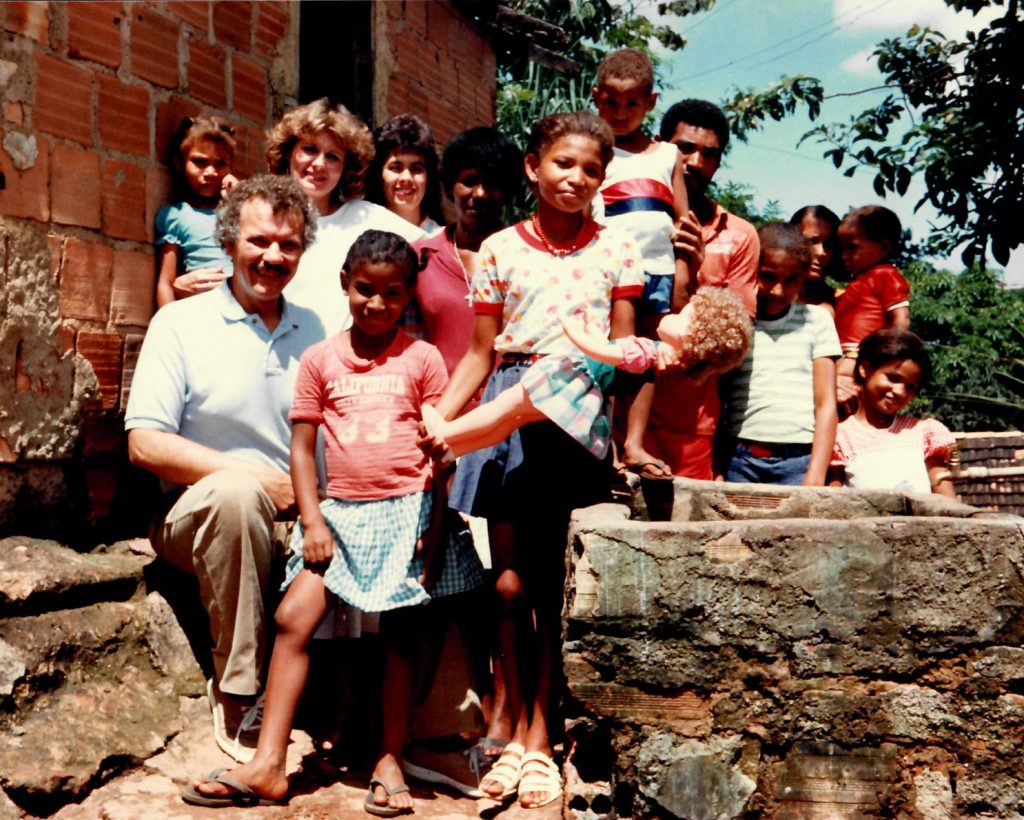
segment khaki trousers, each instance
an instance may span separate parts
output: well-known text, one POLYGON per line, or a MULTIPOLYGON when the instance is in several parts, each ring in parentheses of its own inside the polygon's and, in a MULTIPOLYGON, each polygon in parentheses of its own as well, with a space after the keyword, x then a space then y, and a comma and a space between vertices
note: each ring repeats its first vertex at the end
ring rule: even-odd
POLYGON ((287 533, 286 524, 275 522, 277 512, 273 503, 254 477, 242 471, 224 470, 207 476, 185 490, 150 532, 155 552, 174 566, 197 577, 201 600, 209 616, 215 673, 220 690, 234 696, 252 696, 258 694, 266 644, 266 617, 264 599, 270 576, 272 556, 282 553, 287 533))

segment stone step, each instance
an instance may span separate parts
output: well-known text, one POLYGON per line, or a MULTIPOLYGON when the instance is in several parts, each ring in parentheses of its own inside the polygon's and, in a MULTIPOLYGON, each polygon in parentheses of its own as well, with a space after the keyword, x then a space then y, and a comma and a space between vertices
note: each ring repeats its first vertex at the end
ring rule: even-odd
POLYGON ((134 553, 132 542, 122 542, 87 553, 79 553, 53 541, 17 536, 0 539, 0 617, 23 615, 77 608, 93 602, 128 600, 141 588, 144 568, 153 556, 134 553))
POLYGON ((166 600, 158 593, 143 593, 143 569, 150 559, 130 552, 125 546, 82 555, 53 542, 11 537, 0 542, 0 612, 7 616, 0 618, 0 784, 5 794, 0 803, 0 819, 9 816, 9 804, 35 815, 48 815, 70 802, 80 800, 98 785, 146 760, 182 728, 179 707, 182 696, 200 696, 206 684, 188 641, 166 600))

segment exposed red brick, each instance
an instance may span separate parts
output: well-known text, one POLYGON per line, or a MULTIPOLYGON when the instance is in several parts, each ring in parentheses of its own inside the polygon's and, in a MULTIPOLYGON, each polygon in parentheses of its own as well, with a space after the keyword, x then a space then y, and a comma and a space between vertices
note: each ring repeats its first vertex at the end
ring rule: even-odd
POLYGON ((140 241, 147 241, 146 210, 146 194, 145 171, 140 166, 119 160, 105 159, 102 165, 102 229, 107 236, 140 241))
POLYGON ((257 20, 255 34, 255 49, 258 54, 266 56, 273 52, 277 45, 283 38, 290 22, 290 17, 286 6, 280 3, 264 1, 257 4, 257 20))
MULTIPOLYGON (((452 12, 448 3, 427 3, 427 22, 426 35, 429 42, 440 48, 444 48, 448 45, 449 28, 452 23, 452 12)), ((464 47, 460 44, 459 48, 464 47)))
POLYGON ((121 365, 121 338, 118 334, 100 331, 80 330, 76 338, 76 353, 89 361, 99 386, 101 406, 105 409, 112 409, 118 405, 121 365))
POLYGON ((63 322, 58 330, 58 339, 59 349, 65 354, 73 349, 76 330, 73 322, 63 322))
POLYGON ((412 29, 421 35, 425 36, 427 32, 427 2, 408 2, 399 5, 401 10, 405 26, 412 29))
POLYGON ((110 320, 117 325, 147 326, 154 308, 155 272, 155 262, 152 254, 127 250, 114 250, 113 260, 110 320))
POLYGON ((123 359, 121 379, 121 391, 119 411, 123 413, 126 407, 134 374, 144 338, 144 334, 135 334, 129 333, 124 337, 123 359))
POLYGON ((7 2, 0 3, 0 21, 4 30, 28 36, 43 45, 47 45, 48 41, 49 11, 49 3, 30 0, 26 2, 12 0, 7 2))
POLYGON ((174 20, 157 13, 153 8, 139 3, 132 3, 131 8, 130 48, 131 60, 131 72, 136 76, 166 88, 178 87, 179 76, 177 59, 179 24, 174 20))
POLYGON ((54 145, 51 157, 51 217, 54 222, 91 228, 99 228, 101 224, 100 213, 100 165, 98 155, 92 151, 65 144, 54 145))
POLYGON ((36 88, 34 104, 32 110, 32 124, 38 130, 70 139, 81 144, 89 146, 93 141, 92 88, 93 74, 91 70, 39 53, 35 55, 36 65, 36 88))
POLYGON ((4 102, 3 107, 3 116, 6 121, 20 126, 23 123, 24 113, 22 105, 17 102, 4 102))
POLYGON ((172 0, 167 5, 168 10, 184 21, 196 27, 205 35, 209 30, 209 3, 204 0, 172 0))
POLYGON ((113 251, 108 245, 80 240, 73 237, 66 237, 60 275, 60 305, 62 317, 87 320, 106 321, 109 311, 109 304, 113 251))
POLYGON ((150 148, 150 91, 146 86, 125 84, 114 76, 97 74, 98 96, 99 130, 101 142, 104 148, 142 156, 149 156, 150 148))
POLYGON ((68 20, 68 54, 72 56, 95 61, 111 67, 118 67, 121 62, 121 24, 123 17, 120 2, 73 2, 65 4, 68 20))
POLYGON ((215 38, 221 42, 229 44, 246 51, 250 50, 250 39, 252 28, 252 3, 247 0, 218 0, 213 7, 213 21, 215 38))
POLYGON ((5 187, 0 190, 0 213, 12 217, 28 218, 43 222, 48 221, 50 212, 49 201, 49 143, 46 139, 37 137, 38 156, 32 168, 22 171, 15 168, 6 152, 0 148, 0 170, 5 180, 5 187))
POLYGON ((236 129, 236 136, 245 133, 245 156, 243 174, 249 176, 259 173, 264 173, 268 172, 266 156, 266 137, 265 130, 259 126, 241 129, 236 129))
POLYGON ((202 111, 201 107, 195 103, 177 96, 172 95, 167 102, 158 103, 156 113, 155 148, 156 159, 165 164, 170 160, 171 144, 182 122, 185 117, 194 117, 202 111))
POLYGON ((204 42, 194 37, 189 44, 189 58, 186 68, 188 91, 194 96, 218 108, 223 108, 227 105, 226 82, 226 58, 225 51, 221 46, 204 42))
POLYGON ((169 202, 171 198, 172 182, 170 173, 165 167, 146 169, 146 213, 147 241, 151 243, 155 240, 153 228, 156 216, 161 206, 169 202))
POLYGON ((267 79, 266 72, 262 66, 251 60, 235 54, 232 61, 232 104, 236 112, 258 122, 264 122, 267 117, 267 79))
POLYGON ((47 235, 47 243, 50 256, 50 266, 51 274, 56 281, 61 265, 64 245, 64 237, 57 234, 51 233, 47 235))

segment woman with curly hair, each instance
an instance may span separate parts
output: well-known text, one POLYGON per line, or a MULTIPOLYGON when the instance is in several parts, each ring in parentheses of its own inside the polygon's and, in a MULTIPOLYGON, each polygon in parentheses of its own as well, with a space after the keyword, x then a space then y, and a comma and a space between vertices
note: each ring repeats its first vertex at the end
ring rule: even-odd
POLYGON ((365 178, 365 198, 369 201, 383 206, 412 224, 423 229, 429 237, 443 230, 444 218, 441 203, 436 143, 429 125, 419 116, 412 114, 399 114, 389 119, 374 132, 375 155, 369 166, 365 178))
POLYGON ((341 268, 350 246, 367 229, 391 231, 411 242, 423 237, 423 231, 385 208, 360 199, 365 171, 374 156, 372 136, 368 127, 342 105, 332 105, 326 97, 288 111, 268 133, 267 162, 271 173, 292 175, 308 196, 319 214, 316 242, 305 250, 295 277, 284 292, 290 302, 313 310, 321 319, 326 335, 335 334, 349 325, 351 320, 346 297, 340 283, 341 268))

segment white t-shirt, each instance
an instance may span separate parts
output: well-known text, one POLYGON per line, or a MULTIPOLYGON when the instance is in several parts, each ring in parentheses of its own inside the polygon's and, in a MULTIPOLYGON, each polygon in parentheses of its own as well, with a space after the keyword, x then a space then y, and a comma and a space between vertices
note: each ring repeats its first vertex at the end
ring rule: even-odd
POLYGON ((842 353, 832 317, 821 307, 794 303, 783 317, 773 320, 755 319, 751 347, 740 367, 720 378, 720 390, 726 405, 722 420, 723 428, 730 436, 759 442, 805 444, 813 443, 814 433, 813 360, 821 357, 838 358, 842 353))
POLYGON ((293 304, 309 308, 320 317, 328 337, 348 327, 351 320, 347 299, 340 282, 341 269, 351 245, 365 230, 374 229, 394 232, 411 243, 423 237, 424 231, 381 206, 361 200, 350 200, 330 214, 318 217, 318 227, 315 241, 302 255, 296 275, 284 290, 285 297, 293 304))

